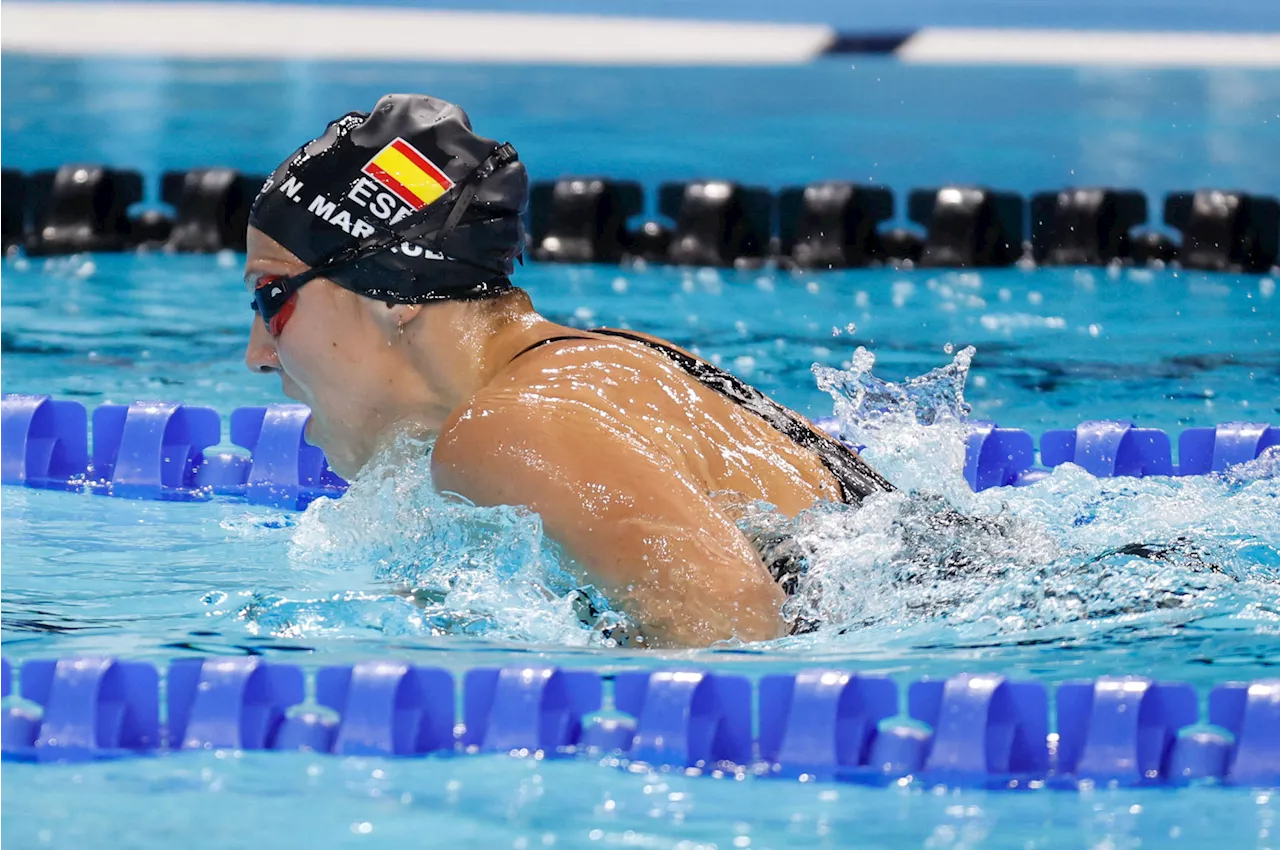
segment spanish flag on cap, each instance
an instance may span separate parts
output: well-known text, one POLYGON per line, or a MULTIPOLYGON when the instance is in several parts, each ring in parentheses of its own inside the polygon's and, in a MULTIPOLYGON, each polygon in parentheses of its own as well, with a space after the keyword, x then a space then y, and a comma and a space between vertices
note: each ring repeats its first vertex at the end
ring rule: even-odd
POLYGON ((399 137, 387 145, 362 168, 363 173, 377 181, 415 210, 419 210, 433 202, 455 185, 439 167, 404 139, 399 137))

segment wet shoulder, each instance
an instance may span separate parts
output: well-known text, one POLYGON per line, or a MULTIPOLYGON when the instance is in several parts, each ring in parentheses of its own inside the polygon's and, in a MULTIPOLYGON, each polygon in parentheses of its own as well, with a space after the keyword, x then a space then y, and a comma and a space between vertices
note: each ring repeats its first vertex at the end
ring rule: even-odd
MULTIPOLYGON (((662 387, 687 381, 687 373, 661 352, 632 339, 584 333, 582 338, 560 340, 529 352, 516 359, 477 395, 477 400, 503 398, 522 393, 540 397, 584 397, 618 403, 652 394, 661 395, 662 387)), ((668 345, 665 341, 646 335, 636 334, 644 339, 668 345)))
POLYGON ((696 391, 686 373, 661 354, 633 341, 594 336, 551 343, 517 358, 444 423, 436 453, 462 450, 467 456, 474 453, 471 447, 511 442, 519 437, 545 433, 563 438, 582 429, 601 429, 634 437, 685 419, 690 405, 696 406, 696 391))

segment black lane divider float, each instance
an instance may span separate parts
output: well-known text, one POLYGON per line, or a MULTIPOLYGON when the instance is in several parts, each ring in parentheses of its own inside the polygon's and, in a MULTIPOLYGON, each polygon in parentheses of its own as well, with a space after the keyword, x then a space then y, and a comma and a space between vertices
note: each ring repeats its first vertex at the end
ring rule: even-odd
POLYGON ((26 174, 6 168, 3 173, 3 238, 6 251, 20 245, 29 256, 133 250, 142 247, 201 253, 230 249, 244 251, 249 208, 265 178, 223 168, 205 168, 182 172, 165 172, 161 179, 161 200, 176 212, 173 217, 154 209, 130 216, 129 208, 143 199, 143 181, 138 171, 114 169, 96 165, 66 165, 57 169, 26 174))
MULTIPOLYGON (((1280 256, 1280 205, 1275 198, 1221 190, 1170 193, 1164 200, 1162 222, 1183 234, 1180 243, 1159 232, 1139 230, 1148 220, 1148 199, 1140 192, 1109 188, 1067 188, 1030 197, 979 187, 955 186, 912 190, 907 197, 907 218, 921 229, 881 229, 895 214, 894 195, 886 188, 831 181, 777 191, 717 180, 663 183, 657 190, 657 218, 645 219, 645 191, 639 183, 594 177, 570 177, 533 184, 529 213, 531 257, 545 262, 616 263, 634 260, 681 265, 750 266, 772 261, 791 268, 826 269, 888 264, 940 267, 1000 267, 1026 260, 1045 265, 1145 264, 1174 261, 1187 268, 1231 272, 1267 272, 1280 256)), ((222 167, 163 174, 160 196, 174 214, 150 210, 132 216, 128 210, 144 197, 140 172, 93 165, 70 165, 29 174, 7 169, 3 173, 3 230, 5 251, 20 247, 32 256, 151 247, 184 252, 243 251, 248 209, 264 178, 222 167)))

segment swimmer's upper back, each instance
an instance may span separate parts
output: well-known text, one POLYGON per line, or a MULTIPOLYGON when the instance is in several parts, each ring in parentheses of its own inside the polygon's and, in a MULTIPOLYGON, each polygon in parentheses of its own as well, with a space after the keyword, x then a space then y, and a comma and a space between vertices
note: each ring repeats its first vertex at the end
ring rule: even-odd
MULTIPOLYGON (((816 455, 749 410, 705 385, 665 354, 634 339, 575 331, 573 335, 555 336, 521 353, 476 402, 484 407, 487 395, 496 402, 514 392, 536 395, 550 410, 562 405, 592 411, 597 418, 625 438, 640 441, 667 455, 708 492, 731 491, 749 500, 765 500, 790 516, 820 500, 842 501, 840 486, 816 455)), ((693 355, 672 346, 672 350, 696 361, 693 355)))

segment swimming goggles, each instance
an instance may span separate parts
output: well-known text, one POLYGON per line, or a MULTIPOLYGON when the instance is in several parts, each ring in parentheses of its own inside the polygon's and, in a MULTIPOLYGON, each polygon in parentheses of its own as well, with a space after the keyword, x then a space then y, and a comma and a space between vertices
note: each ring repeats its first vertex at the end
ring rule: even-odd
MULTIPOLYGON (((374 223, 375 234, 354 245, 340 249, 307 270, 293 276, 268 276, 261 279, 254 290, 251 308, 261 316, 272 336, 280 336, 293 311, 293 297, 302 286, 318 277, 324 277, 403 243, 414 243, 435 251, 446 242, 473 201, 480 181, 501 167, 517 160, 519 155, 511 144, 504 143, 497 146, 490 156, 430 205, 404 219, 396 229, 374 223)), ((461 263, 502 275, 506 274, 504 269, 491 267, 459 257, 448 257, 448 261, 461 263)))

